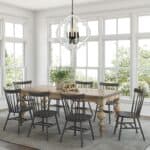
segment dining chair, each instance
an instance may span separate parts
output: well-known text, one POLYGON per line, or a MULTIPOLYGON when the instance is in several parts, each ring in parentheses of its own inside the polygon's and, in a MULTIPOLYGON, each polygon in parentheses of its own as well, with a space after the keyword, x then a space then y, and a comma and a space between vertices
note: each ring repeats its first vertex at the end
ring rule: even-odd
MULTIPOLYGON (((75 81, 75 82, 77 86, 77 88, 93 88, 93 82, 91 81, 75 81)), ((90 103, 90 102, 85 102, 85 106, 86 104, 87 103, 88 104, 88 108, 84 108, 84 109, 88 110, 89 109, 92 115, 93 115, 93 112, 92 107, 90 103)))
MULTIPOLYGON (((119 84, 117 83, 112 83, 104 82, 100 82, 99 85, 100 85, 100 89, 107 90, 118 90, 119 84)), ((109 120, 109 124, 111 124, 111 113, 113 113, 112 109, 111 111, 111 106, 114 105, 114 101, 107 101, 106 104, 108 107, 108 109, 106 110, 102 110, 106 113, 108 113, 109 120)), ((93 121, 95 121, 97 112, 100 111, 98 109, 98 105, 96 105, 96 108, 93 121)))
POLYGON ((91 122, 92 115, 90 114, 86 114, 85 105, 84 104, 85 102, 84 97, 86 97, 82 94, 73 94, 63 93, 62 95, 61 93, 62 101, 64 106, 65 118, 66 119, 64 127, 60 138, 60 142, 62 142, 63 138, 63 137, 65 130, 69 129, 70 130, 74 130, 74 136, 76 136, 76 132, 79 131, 80 131, 81 148, 82 146, 83 148, 83 132, 87 130, 84 128, 83 127, 83 123, 85 122, 89 122, 90 129, 91 131, 93 141, 94 139, 94 134, 91 122), (73 124, 73 126, 67 127, 68 122, 72 122, 73 124), (83 107, 85 108, 82 107, 82 110, 80 106, 85 106, 83 107), (76 125, 79 124, 79 127, 76 125))
POLYGON ((116 122, 114 130, 114 134, 115 134, 118 126, 120 124, 119 134, 118 139, 119 140, 121 139, 122 129, 135 129, 137 134, 139 128, 142 135, 144 141, 145 141, 145 137, 144 134, 140 121, 140 115, 144 100, 144 93, 143 89, 137 88, 134 89, 134 94, 133 98, 132 103, 131 111, 119 111, 117 114, 116 122), (129 120, 131 121, 128 121, 129 120))
POLYGON ((55 118, 58 131, 59 135, 60 133, 60 129, 57 117, 57 111, 52 110, 51 111, 49 106, 50 104, 50 93, 48 92, 29 92, 29 96, 31 100, 32 100, 31 105, 33 109, 33 123, 32 121, 31 126, 28 133, 28 137, 30 136, 32 128, 37 125, 42 126, 42 131, 44 131, 45 126, 46 128, 46 134, 47 134, 46 138, 48 141, 48 128, 56 124, 54 123, 52 123, 48 122, 48 119, 53 117, 55 118), (41 119, 41 121, 38 120, 41 119))
POLYGON ((4 91, 8 107, 8 113, 7 118, 4 125, 3 130, 5 130, 8 122, 8 120, 14 120, 18 121, 18 135, 20 132, 20 127, 24 121, 33 120, 32 112, 30 111, 32 111, 32 107, 25 107, 22 105, 21 98, 21 90, 19 89, 14 89, 16 90, 12 89, 14 90, 6 89, 4 87, 4 91), (30 118, 29 119, 25 119, 22 117, 22 113, 27 113, 25 112, 29 112, 30 116, 30 118))

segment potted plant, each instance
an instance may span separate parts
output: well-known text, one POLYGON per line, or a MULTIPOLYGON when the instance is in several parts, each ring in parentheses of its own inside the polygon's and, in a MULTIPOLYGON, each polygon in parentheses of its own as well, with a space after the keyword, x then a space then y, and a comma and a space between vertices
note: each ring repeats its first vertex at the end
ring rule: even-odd
POLYGON ((72 69, 68 67, 66 68, 62 68, 58 67, 60 68, 55 68, 50 71, 50 80, 55 83, 57 89, 62 89, 65 82, 69 82, 74 79, 74 74, 72 69))

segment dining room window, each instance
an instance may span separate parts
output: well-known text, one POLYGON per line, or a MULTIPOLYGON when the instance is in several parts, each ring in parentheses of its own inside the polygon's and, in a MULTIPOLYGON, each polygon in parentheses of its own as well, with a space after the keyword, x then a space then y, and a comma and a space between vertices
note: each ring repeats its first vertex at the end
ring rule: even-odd
POLYGON ((137 85, 143 88, 144 88, 145 92, 145 96, 146 98, 150 98, 150 28, 149 30, 150 22, 150 15, 141 15, 143 16, 138 16, 138 29, 137 46, 137 85))
MULTIPOLYGON (((61 67, 61 68, 66 67, 64 68, 69 67, 71 66, 71 51, 67 49, 59 43, 58 39, 56 38, 56 34, 58 26, 58 24, 50 24, 49 29, 49 58, 50 58, 49 62, 48 77, 49 77, 48 81, 50 82, 50 71, 51 69, 61 67)), ((61 36, 63 36, 63 32, 62 31, 61 36)))
POLYGON ((4 50, 5 56, 4 60, 5 60, 4 66, 4 71, 5 85, 10 86, 11 86, 13 81, 22 81, 24 78, 24 73, 25 69, 24 62, 24 41, 23 24, 18 24, 10 22, 5 22, 5 41, 4 45, 5 51, 4 50))
POLYGON ((106 19, 104 23, 105 25, 105 36, 104 45, 104 78, 105 82, 118 82, 119 84, 119 90, 120 90, 122 95, 125 96, 129 96, 130 94, 130 80, 131 82, 130 75, 131 77, 130 70, 131 69, 130 62, 130 40, 128 36, 130 36, 130 18, 126 18, 128 17, 124 18, 120 18, 106 19))
POLYGON ((83 46, 76 50, 76 65, 75 67, 76 75, 75 79, 77 80, 92 81, 94 82, 94 86, 96 87, 98 82, 98 78, 99 60, 99 45, 98 36, 99 34, 98 21, 96 20, 92 21, 88 21, 88 24, 90 28, 91 32, 90 40, 87 41, 83 46))

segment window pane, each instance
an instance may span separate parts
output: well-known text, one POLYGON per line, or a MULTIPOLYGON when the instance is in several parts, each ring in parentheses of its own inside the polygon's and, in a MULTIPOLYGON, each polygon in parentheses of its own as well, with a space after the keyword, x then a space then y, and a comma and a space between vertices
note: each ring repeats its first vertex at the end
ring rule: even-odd
POLYGON ((61 46, 61 62, 62 60, 61 65, 64 66, 70 66, 71 65, 70 58, 70 50, 67 49, 63 46, 61 46))
POLYGON ((96 81, 97 83, 98 79, 98 71, 95 69, 88 69, 87 72, 87 81, 96 81))
POLYGON ((10 42, 6 42, 5 45, 5 65, 8 66, 15 64, 14 63, 14 43, 10 42))
POLYGON ((118 19, 118 34, 126 34, 130 33, 130 18, 122 18, 118 19))
POLYGON ((105 44, 105 67, 114 67, 116 64, 116 41, 106 41, 105 44))
POLYGON ((56 34, 58 26, 58 24, 55 24, 51 25, 51 36, 52 38, 56 38, 56 34))
POLYGON ((138 57, 139 58, 138 61, 139 65, 137 66, 144 68, 150 68, 150 39, 141 39, 143 40, 139 40, 139 44, 138 57))
POLYGON ((141 33, 150 32, 150 16, 140 16, 139 19, 139 32, 141 33))
POLYGON ((116 19, 108 19, 110 20, 105 20, 105 34, 107 35, 116 34, 116 19))
POLYGON ((78 23, 79 32, 79 36, 86 36, 87 31, 86 33, 86 26, 85 28, 84 23, 78 23))
POLYGON ((14 37, 14 30, 13 23, 5 23, 5 36, 8 37, 14 37))
POLYGON ((60 66, 60 44, 58 43, 52 43, 51 46, 51 65, 54 67, 56 67, 60 66))
POLYGON ((89 20, 88 25, 91 31, 91 35, 94 36, 98 35, 98 21, 90 21, 89 20))
POLYGON ((16 69, 15 72, 15 76, 16 74, 15 79, 17 81, 23 81, 24 76, 24 72, 23 69, 16 69))
POLYGON ((15 65, 20 67, 23 66, 23 43, 15 43, 15 65))
POLYGON ((18 38, 23 38, 23 25, 21 24, 15 24, 15 37, 18 38))
POLYGON ((117 51, 118 55, 117 53, 118 59, 118 63, 119 67, 128 67, 130 64, 130 41, 128 40, 119 40, 118 43, 118 50, 117 51))
POLYGON ((84 44, 81 48, 77 49, 77 67, 85 67, 86 65, 86 47, 84 44))
POLYGON ((12 82, 15 81, 15 69, 13 68, 6 68, 5 73, 5 83, 8 87, 8 85, 12 85, 12 82))
POLYGON ((144 69, 139 69, 138 72, 138 86, 142 87, 143 88, 144 88, 145 93, 145 97, 146 97, 150 98, 150 69, 148 70, 147 70, 143 68, 144 69))
POLYGON ((129 96, 130 94, 130 78, 129 69, 127 68, 122 68, 124 69, 119 69, 118 73, 118 77, 119 89, 121 91, 121 95, 125 96, 129 96))
POLYGON ((84 69, 76 69, 76 80, 86 81, 86 70, 84 69))
POLYGON ((106 71, 105 69, 105 82, 117 82, 117 74, 115 70, 111 70, 107 69, 106 71))
POLYGON ((91 67, 97 67, 98 65, 98 42, 88 42, 88 66, 91 67))

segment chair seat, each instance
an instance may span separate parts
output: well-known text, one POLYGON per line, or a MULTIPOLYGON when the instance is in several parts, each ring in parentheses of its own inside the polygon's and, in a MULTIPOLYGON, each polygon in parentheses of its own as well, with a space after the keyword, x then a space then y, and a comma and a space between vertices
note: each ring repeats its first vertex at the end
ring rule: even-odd
POLYGON ((36 113, 35 111, 34 116, 44 118, 55 116, 57 113, 56 111, 50 110, 44 110, 46 111, 42 110, 37 112, 36 113))
POLYGON ((118 114, 119 117, 129 118, 133 118, 135 115, 136 114, 129 112, 125 111, 122 111, 118 112, 118 114))
POLYGON ((74 121, 78 122, 87 121, 91 119, 92 117, 92 115, 86 114, 70 114, 70 115, 66 117, 67 122, 68 121, 70 121, 74 122, 74 121))

